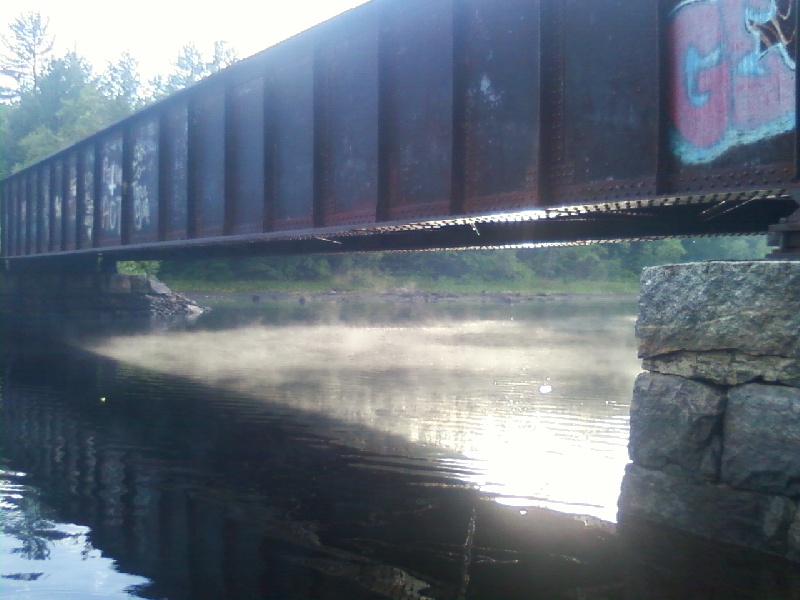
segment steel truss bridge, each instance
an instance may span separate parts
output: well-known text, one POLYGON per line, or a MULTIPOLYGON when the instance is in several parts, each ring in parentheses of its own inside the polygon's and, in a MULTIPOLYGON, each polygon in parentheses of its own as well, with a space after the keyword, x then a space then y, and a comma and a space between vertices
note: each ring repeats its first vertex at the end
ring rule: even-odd
POLYGON ((7 265, 59 264, 69 260, 173 258, 187 256, 487 247, 581 243, 676 236, 763 233, 771 227, 786 254, 798 249, 797 196, 800 156, 797 120, 797 0, 374 0, 262 52, 161 101, 0 182, 2 250, 7 265))

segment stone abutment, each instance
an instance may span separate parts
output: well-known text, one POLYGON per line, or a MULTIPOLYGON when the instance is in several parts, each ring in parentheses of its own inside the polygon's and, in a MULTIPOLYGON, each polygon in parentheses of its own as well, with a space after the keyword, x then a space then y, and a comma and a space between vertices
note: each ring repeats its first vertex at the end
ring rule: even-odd
POLYGON ((194 318, 204 311, 197 304, 181 295, 174 293, 163 283, 152 277, 101 271, 13 272, 3 273, 0 283, 0 316, 4 335, 19 340, 32 336, 68 338, 96 335, 145 331, 194 318))
POLYGON ((649 268, 643 272, 636 335, 644 369, 635 382, 631 407, 629 452, 632 463, 627 467, 619 503, 621 525, 627 517, 644 518, 717 540, 750 547, 800 562, 800 282, 800 261, 754 261, 750 262, 710 262, 649 268))

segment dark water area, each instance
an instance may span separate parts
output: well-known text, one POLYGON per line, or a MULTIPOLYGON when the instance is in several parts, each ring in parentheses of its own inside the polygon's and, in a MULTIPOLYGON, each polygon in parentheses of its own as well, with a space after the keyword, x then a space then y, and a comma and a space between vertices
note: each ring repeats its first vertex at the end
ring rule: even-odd
POLYGON ((795 565, 640 523, 616 524, 616 498, 626 462, 629 393, 639 368, 633 337, 635 307, 632 303, 559 301, 518 305, 474 304, 410 305, 265 303, 217 309, 189 329, 167 333, 96 340, 79 349, 56 346, 20 353, 21 339, 6 339, 0 361, 0 508, 0 598, 323 598, 438 598, 645 599, 800 598, 800 576, 795 565))

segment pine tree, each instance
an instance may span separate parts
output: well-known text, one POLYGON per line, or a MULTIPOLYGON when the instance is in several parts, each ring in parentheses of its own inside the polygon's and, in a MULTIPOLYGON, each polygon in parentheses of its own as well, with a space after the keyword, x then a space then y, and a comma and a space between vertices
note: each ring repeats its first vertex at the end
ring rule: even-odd
POLYGON ((49 19, 43 18, 41 14, 31 12, 19 16, 9 25, 10 35, 0 36, 5 51, 0 57, 0 74, 7 80, 13 81, 13 85, 0 86, 0 97, 6 99, 17 99, 22 93, 36 89, 40 78, 52 53, 54 38, 48 34, 49 19))
POLYGON ((206 61, 200 51, 195 44, 187 44, 181 49, 176 60, 173 64, 175 70, 166 77, 158 76, 150 81, 150 85, 153 91, 153 99, 155 100, 165 97, 199 81, 204 78, 229 66, 238 60, 235 50, 223 41, 215 41, 211 59, 206 61))
POLYGON ((104 73, 99 78, 99 88, 103 95, 112 102, 115 119, 121 119, 143 106, 142 87, 138 70, 138 61, 126 50, 115 63, 109 62, 104 73))

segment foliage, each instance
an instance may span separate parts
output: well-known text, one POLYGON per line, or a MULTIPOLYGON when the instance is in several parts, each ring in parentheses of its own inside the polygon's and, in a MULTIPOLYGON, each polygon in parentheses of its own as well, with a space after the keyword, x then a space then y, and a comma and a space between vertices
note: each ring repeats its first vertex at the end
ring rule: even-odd
POLYGON ((0 87, 0 97, 7 99, 17 98, 23 93, 28 92, 37 88, 39 77, 46 65, 53 48, 54 38, 48 34, 49 19, 44 18, 40 13, 30 12, 19 16, 9 24, 10 36, 0 36, 0 40, 6 51, 0 56, 0 75, 13 82, 13 85, 0 87))
POLYGON ((172 73, 155 81, 152 86, 154 90, 148 98, 138 72, 138 61, 126 51, 116 61, 108 63, 103 73, 95 74, 86 60, 73 51, 59 57, 52 57, 52 39, 47 33, 47 20, 38 13, 28 13, 17 18, 10 26, 10 34, 2 38, 5 52, 0 58, 0 73, 15 85, 5 89, 6 104, 0 104, 0 143, 2 162, 0 172, 4 174, 19 170, 60 150, 127 116, 150 101, 184 87, 235 62, 236 52, 224 42, 216 42, 208 59, 193 45, 186 45, 179 55, 172 73))
POLYGON ((223 41, 215 41, 210 59, 206 60, 203 54, 193 43, 185 45, 180 51, 176 60, 173 64, 175 70, 167 76, 157 76, 150 81, 151 93, 151 100, 158 100, 193 84, 208 76, 229 66, 238 60, 235 50, 223 41))
POLYGON ((7 107, 7 121, 8 134, 3 148, 6 159, 13 170, 18 170, 86 137, 122 116, 117 111, 113 99, 103 95, 98 86, 98 81, 87 62, 72 51, 62 57, 50 60, 40 77, 37 88, 23 92, 15 103, 7 107))
POLYGON ((682 240, 683 247, 686 251, 685 259, 689 261, 697 261, 719 259, 744 260, 764 257, 769 251, 765 236, 731 236, 720 238, 709 237, 705 238, 694 238, 682 240))
POLYGON ((348 255, 271 256, 227 260, 221 259, 163 263, 161 274, 168 281, 180 281, 183 288, 236 288, 240 284, 246 288, 283 289, 304 282, 312 287, 324 281, 329 289, 382 289, 408 287, 423 289, 476 291, 480 290, 606 292, 634 291, 642 268, 659 264, 711 259, 751 259, 763 257, 767 249, 762 237, 720 237, 720 238, 682 239, 514 250, 377 253, 348 255))
POLYGON ((119 261, 117 264, 117 269, 119 273, 123 273, 137 275, 142 275, 154 277, 158 274, 161 267, 161 261, 150 260, 152 261, 119 261))
POLYGON ((97 88, 110 102, 109 110, 113 118, 121 119, 144 105, 145 101, 138 71, 138 61, 126 50, 115 63, 109 62, 104 73, 99 76, 97 83, 97 88))

